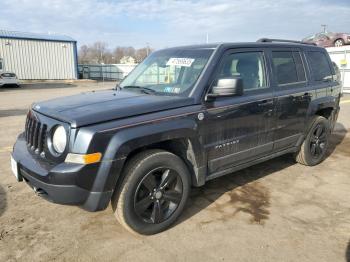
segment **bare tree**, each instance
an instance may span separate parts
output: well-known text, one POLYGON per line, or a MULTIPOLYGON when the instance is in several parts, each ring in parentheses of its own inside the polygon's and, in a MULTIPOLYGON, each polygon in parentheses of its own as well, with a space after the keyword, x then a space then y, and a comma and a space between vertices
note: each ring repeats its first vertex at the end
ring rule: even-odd
POLYGON ((91 45, 81 45, 78 56, 80 64, 94 64, 99 63, 97 64, 103 63, 107 64, 120 63, 120 61, 123 57, 128 56, 133 57, 136 61, 138 63, 142 62, 147 56, 150 51, 149 47, 139 48, 141 49, 136 49, 130 46, 128 47, 119 47, 114 48, 112 52, 108 47, 107 43, 103 42, 96 42, 91 45))
POLYGON ((146 48, 143 48, 136 50, 135 57, 136 62, 139 63, 143 61, 147 56, 148 52, 149 52, 148 47, 144 47, 146 48))
POLYGON ((78 55, 79 61, 79 63, 84 64, 89 63, 89 56, 88 58, 89 51, 89 47, 86 45, 82 45, 80 48, 79 53, 79 57, 78 55))
POLYGON ((107 57, 108 54, 107 49, 108 45, 104 42, 95 42, 93 45, 93 49, 92 49, 97 60, 97 63, 105 63, 105 61, 107 57))
POLYGON ((120 59, 125 56, 125 52, 123 47, 116 47, 114 50, 113 54, 115 59, 114 58, 115 62, 116 63, 120 63, 120 59))

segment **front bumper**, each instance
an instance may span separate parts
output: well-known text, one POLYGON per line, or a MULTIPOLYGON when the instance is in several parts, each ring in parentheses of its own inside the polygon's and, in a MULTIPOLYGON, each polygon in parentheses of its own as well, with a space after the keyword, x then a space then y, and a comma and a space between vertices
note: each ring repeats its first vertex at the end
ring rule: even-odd
POLYGON ((60 204, 81 206, 84 209, 90 211, 96 211, 105 209, 107 207, 113 192, 114 191, 98 192, 94 192, 83 187, 89 187, 81 181, 83 177, 90 178, 95 178, 98 166, 87 167, 84 165, 64 163, 58 164, 50 164, 49 162, 32 152, 28 148, 25 140, 23 134, 18 137, 18 138, 14 146, 12 156, 17 163, 19 181, 23 180, 40 196, 52 202, 60 204))

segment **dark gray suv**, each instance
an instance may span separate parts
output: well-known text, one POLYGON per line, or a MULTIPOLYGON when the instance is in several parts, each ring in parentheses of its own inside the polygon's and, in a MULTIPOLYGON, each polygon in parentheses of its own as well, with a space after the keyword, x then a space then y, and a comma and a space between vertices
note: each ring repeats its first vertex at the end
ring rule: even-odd
POLYGON ((263 39, 255 43, 227 43, 178 47, 156 51, 133 70, 123 82, 114 89, 87 93, 33 104, 28 114, 23 133, 19 135, 12 152, 12 169, 18 181, 25 181, 39 195, 55 203, 76 205, 90 211, 104 210, 110 202, 117 218, 128 230, 142 234, 154 234, 166 229, 179 217, 185 206, 191 187, 203 186, 207 181, 287 153, 294 154, 296 161, 307 166, 317 165, 325 158, 331 132, 338 116, 341 87, 329 57, 325 49, 312 45, 282 40, 263 39))

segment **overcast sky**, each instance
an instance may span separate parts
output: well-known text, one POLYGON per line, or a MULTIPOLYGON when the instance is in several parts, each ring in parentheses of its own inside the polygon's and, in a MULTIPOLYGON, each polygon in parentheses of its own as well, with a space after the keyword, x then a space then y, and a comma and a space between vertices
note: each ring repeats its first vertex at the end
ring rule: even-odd
POLYGON ((327 24, 330 31, 350 32, 350 0, 187 0, 137 0, 131 1, 119 0, 1 0, 0 19, 0 29, 30 32, 47 33, 47 32, 68 35, 76 39, 79 45, 92 43, 96 41, 106 41, 110 47, 121 46, 129 46, 142 47, 148 43, 155 48, 160 48, 187 44, 204 43, 208 32, 210 42, 237 41, 254 41, 261 37, 300 39, 308 35, 321 31, 321 24, 327 24))

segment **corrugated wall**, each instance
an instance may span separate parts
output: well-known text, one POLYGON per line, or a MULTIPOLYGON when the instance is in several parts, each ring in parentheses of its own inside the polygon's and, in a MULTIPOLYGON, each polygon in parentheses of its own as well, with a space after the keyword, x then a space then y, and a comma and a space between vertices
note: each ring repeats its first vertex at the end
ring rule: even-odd
POLYGON ((344 46, 340 47, 334 47, 326 48, 331 58, 331 60, 337 64, 340 70, 342 77, 342 79, 344 91, 350 92, 350 46, 344 46))
POLYGON ((0 38, 0 56, 3 60, 3 71, 10 71, 16 73, 19 79, 38 80, 49 80, 76 79, 76 63, 75 42, 64 42, 48 41, 0 38))

